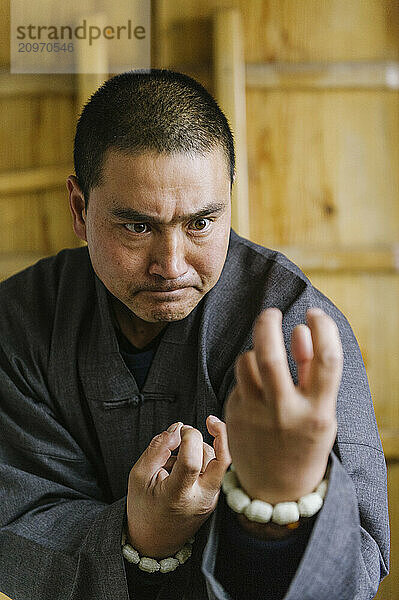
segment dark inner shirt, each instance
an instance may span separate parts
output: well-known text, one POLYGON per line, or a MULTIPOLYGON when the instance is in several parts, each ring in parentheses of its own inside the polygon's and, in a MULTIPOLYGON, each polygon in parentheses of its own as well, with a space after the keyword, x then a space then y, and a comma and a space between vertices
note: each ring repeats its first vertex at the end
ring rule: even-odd
POLYGON ((121 354, 125 363, 134 376, 140 390, 142 389, 154 355, 164 332, 163 330, 148 344, 144 348, 140 349, 134 346, 123 334, 119 328, 116 332, 119 344, 121 354))

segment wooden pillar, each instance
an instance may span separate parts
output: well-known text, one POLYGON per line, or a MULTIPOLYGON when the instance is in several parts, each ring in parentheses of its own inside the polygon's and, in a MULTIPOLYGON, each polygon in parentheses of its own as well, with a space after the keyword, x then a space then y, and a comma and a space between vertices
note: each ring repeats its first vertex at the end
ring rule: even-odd
MULTIPOLYGON (((109 76, 109 62, 105 40, 101 38, 97 40, 95 45, 89 46, 86 43, 83 49, 81 46, 77 54, 76 70, 77 78, 77 90, 76 105, 77 113, 80 113, 84 105, 90 97, 109 76)), ((90 21, 90 23, 103 29, 106 24, 106 13, 97 13, 84 16, 81 17, 90 21)))
POLYGON ((214 46, 213 50, 214 80, 214 86, 216 98, 223 111, 226 115, 235 137, 236 161, 236 180, 233 187, 232 202, 232 226, 238 234, 246 237, 250 237, 249 222, 247 147, 246 131, 245 64, 243 46, 243 37, 240 11, 236 9, 227 9, 214 12, 214 46))

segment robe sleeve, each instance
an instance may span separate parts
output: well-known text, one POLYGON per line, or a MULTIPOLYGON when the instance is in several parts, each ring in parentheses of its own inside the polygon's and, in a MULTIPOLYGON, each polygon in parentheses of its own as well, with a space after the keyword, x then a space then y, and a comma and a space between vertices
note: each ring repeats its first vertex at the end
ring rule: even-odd
POLYGON ((150 589, 154 590, 153 580, 146 581, 141 571, 130 569, 125 564, 121 549, 122 528, 126 518, 126 495, 109 505, 93 468, 82 450, 54 412, 42 383, 37 381, 21 358, 6 354, 0 345, 0 590, 14 600, 67 598, 71 600, 129 600, 128 579, 135 587, 135 595, 131 598, 144 598, 150 589))
MULTIPOLYGON (((300 323, 306 323, 306 310, 313 306, 320 307, 336 321, 338 327, 344 352, 344 368, 337 401, 338 435, 330 455, 331 462, 328 491, 323 505, 316 519, 300 561, 283 596, 285 600, 295 600, 328 598, 332 600, 370 600, 375 597, 380 581, 389 573, 389 529, 386 464, 378 431, 367 377, 359 346, 348 321, 335 305, 313 286, 307 286, 283 314, 283 332, 290 369, 295 385, 297 381, 296 366, 290 351, 290 342, 293 328, 300 323)), ((223 510, 220 499, 213 517, 201 568, 205 575, 209 600, 230 600, 238 597, 233 589, 227 590, 226 569, 224 579, 216 563, 223 533, 223 510)), ((278 600, 269 588, 260 593, 257 585, 261 579, 258 572, 253 573, 248 556, 248 547, 241 548, 234 546, 231 560, 240 571, 242 581, 253 582, 255 592, 266 600, 278 600)), ((265 571, 273 567, 266 549, 263 567, 265 571)), ((224 389, 232 390, 232 380, 224 389)))

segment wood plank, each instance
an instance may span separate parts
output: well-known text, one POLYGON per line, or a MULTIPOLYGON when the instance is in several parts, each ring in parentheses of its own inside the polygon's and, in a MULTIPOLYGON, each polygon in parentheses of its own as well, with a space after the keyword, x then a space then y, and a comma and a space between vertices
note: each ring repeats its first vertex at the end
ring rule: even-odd
MULTIPOLYGON (((0 96, 0 112, 1 116, 0 139, 0 161, 1 169, 0 174, 9 170, 17 170, 31 167, 35 162, 36 141, 35 134, 41 123, 40 108, 41 100, 39 96, 23 96, 10 99, 9 98, 0 96)), ((51 124, 47 123, 45 129, 51 137, 51 124)))
POLYGON ((0 72, 1 73, 2 68, 8 72, 9 72, 10 54, 10 2, 3 0, 0 3, 0 72))
POLYGON ((395 273, 399 272, 399 243, 385 244, 356 247, 328 247, 305 245, 301 246, 297 245, 293 246, 273 246, 273 249, 280 251, 301 267, 304 271, 312 273, 320 272, 324 273, 328 272, 345 273, 395 273))
POLYGON ((242 15, 246 61, 251 63, 284 61, 289 62, 348 61, 399 59, 399 3, 395 0, 354 0, 347 2, 340 0, 321 1, 317 0, 250 0, 183 0, 177 3, 166 0, 157 0, 157 6, 160 17, 161 48, 167 47, 161 53, 161 58, 167 56, 168 64, 176 64, 182 61, 181 49, 185 47, 190 54, 193 46, 198 57, 206 50, 208 38, 200 39, 196 36, 184 44, 182 41, 187 23, 204 19, 212 15, 213 11, 226 6, 239 8, 242 15), (171 34, 171 28, 177 23, 180 28, 177 44, 171 34))
MULTIPOLYGON (((293 90, 314 90, 333 89, 357 90, 361 89, 394 90, 399 90, 399 61, 382 61, 374 62, 360 61, 358 62, 300 63, 272 62, 268 63, 245 63, 245 83, 248 88, 270 90, 274 89, 293 90)), ((173 64, 173 69, 185 73, 190 73, 194 78, 203 76, 211 67, 208 61, 199 60, 195 62, 181 62, 173 64)))
POLYGON ((247 89, 249 192, 251 231, 251 240, 268 247, 290 245, 332 246, 394 243, 398 241, 399 206, 398 200, 399 180, 399 130, 398 91, 342 90, 309 91, 263 90, 247 89))
POLYGON ((0 194, 4 195, 17 193, 30 192, 37 190, 53 188, 64 184, 68 175, 74 173, 74 167, 68 163, 63 165, 58 165, 11 171, 0 173, 0 194))
POLYGON ((0 195, 0 252, 9 252, 13 253, 26 252, 36 252, 50 255, 59 251, 66 247, 76 247, 78 239, 73 229, 71 216, 67 194, 66 185, 20 194, 0 195))
POLYGON ((399 348, 398 343, 399 321, 398 301, 399 295, 399 278, 397 273, 349 273, 319 272, 310 274, 310 279, 314 287, 322 292, 338 307, 348 320, 360 348, 369 383, 377 421, 380 431, 389 431, 399 428, 399 405, 398 401, 399 379, 399 348))
POLYGON ((308 63, 289 63, 285 62, 265 63, 251 63, 246 65, 246 83, 248 87, 267 89, 292 89, 297 90, 310 89, 314 90, 321 89, 380 89, 395 90, 399 89, 399 61, 380 61, 374 62, 362 61, 350 62, 308 63))
POLYGON ((0 69, 0 97, 8 97, 25 95, 27 96, 38 95, 42 96, 55 95, 73 95, 75 86, 75 76, 71 74, 11 74, 8 70, 0 69))
MULTIPOLYGON (((246 37, 245 54, 248 62, 268 62, 285 61, 290 62, 351 60, 355 61, 370 60, 399 59, 399 3, 395 0, 352 0, 348 2, 344 0, 286 0, 282 1, 270 0, 240 0, 239 4, 242 12, 246 37)), ((170 5, 177 5, 169 10, 176 12, 180 11, 180 3, 175 3, 165 0, 170 5)), ((191 0, 190 5, 203 4, 195 0, 191 0)))
MULTIPOLYGON (((32 122, 32 135, 34 142, 35 150, 34 157, 37 162, 32 164, 44 166, 59 165, 68 165, 73 159, 73 133, 72 125, 75 121, 75 107, 70 97, 58 97, 56 101, 50 96, 41 96, 39 104, 39 111, 40 119, 32 122)), ((74 172, 73 169, 66 174, 74 172)))

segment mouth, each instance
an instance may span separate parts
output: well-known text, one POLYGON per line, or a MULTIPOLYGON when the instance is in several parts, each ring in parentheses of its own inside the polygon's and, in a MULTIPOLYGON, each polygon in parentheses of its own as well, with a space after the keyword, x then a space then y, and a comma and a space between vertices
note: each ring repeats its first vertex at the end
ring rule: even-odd
POLYGON ((156 296, 160 296, 164 295, 167 296, 171 296, 178 295, 182 293, 189 288, 185 287, 183 288, 175 288, 167 290, 150 290, 146 292, 156 296))

